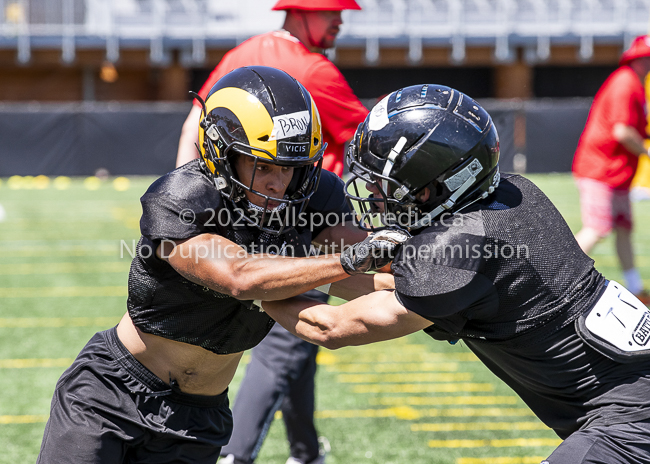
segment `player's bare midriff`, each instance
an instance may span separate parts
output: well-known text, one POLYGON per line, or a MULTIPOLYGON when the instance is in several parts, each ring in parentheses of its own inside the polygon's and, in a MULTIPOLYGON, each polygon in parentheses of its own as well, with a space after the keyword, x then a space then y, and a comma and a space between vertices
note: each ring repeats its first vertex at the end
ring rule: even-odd
POLYGON ((224 355, 215 354, 201 347, 171 340, 143 332, 136 328, 127 312, 123 317, 117 328, 117 333, 120 340, 135 358, 160 379, 169 384, 170 378, 176 380, 181 391, 185 393, 200 395, 217 395, 223 392, 228 386, 234 375, 243 352, 224 355))

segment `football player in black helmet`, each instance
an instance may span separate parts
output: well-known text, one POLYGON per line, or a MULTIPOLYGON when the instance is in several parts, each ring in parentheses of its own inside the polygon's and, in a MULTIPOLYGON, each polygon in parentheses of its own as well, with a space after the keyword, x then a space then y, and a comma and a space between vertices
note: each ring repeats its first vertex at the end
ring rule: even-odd
POLYGON ((373 223, 368 221, 374 212, 382 211, 380 218, 384 225, 416 229, 428 225, 444 213, 452 214, 491 194, 499 184, 499 141, 496 129, 488 113, 468 96, 448 87, 436 85, 425 85, 408 87, 392 93, 375 106, 365 122, 360 125, 349 148, 347 161, 352 175, 346 186, 349 198, 358 202, 365 221, 361 224, 373 228, 373 223), (371 196, 360 197, 360 181, 371 191, 371 196))
POLYGON ((322 305, 300 298, 262 303, 265 311, 303 339, 331 348, 368 343, 395 338, 422 330, 436 340, 463 341, 487 367, 515 391, 547 426, 565 441, 543 462, 547 464, 600 463, 617 464, 650 462, 650 311, 620 284, 605 279, 579 247, 564 219, 545 195, 530 181, 519 175, 498 175, 498 136, 491 119, 478 103, 457 90, 437 85, 418 85, 395 91, 376 106, 358 130, 348 160, 353 177, 348 186, 348 195, 367 206, 375 204, 384 225, 402 224, 414 235, 401 247, 392 265, 396 290, 371 293, 339 306, 322 305), (361 195, 361 180, 372 195, 361 195))
POLYGON ((116 327, 96 334, 61 378, 55 392, 38 462, 130 463, 179 462, 214 464, 233 429, 226 391, 244 351, 260 343, 275 322, 255 305, 253 300, 282 298, 335 282, 345 293, 365 292, 392 285, 392 276, 346 276, 386 265, 389 254, 373 256, 373 250, 392 251, 398 242, 369 236, 344 218, 350 211, 337 175, 321 171, 319 163, 323 148, 318 112, 307 90, 283 71, 265 67, 238 68, 216 83, 205 102, 200 131, 201 160, 194 160, 156 180, 142 197, 141 237, 129 274, 127 312, 116 327), (332 244, 360 242, 343 255, 332 254, 332 244), (328 254, 309 257, 311 242, 327 245, 328 254), (278 224, 273 223, 274 212, 280 212, 278 224), (365 253, 354 252, 360 245, 365 253))

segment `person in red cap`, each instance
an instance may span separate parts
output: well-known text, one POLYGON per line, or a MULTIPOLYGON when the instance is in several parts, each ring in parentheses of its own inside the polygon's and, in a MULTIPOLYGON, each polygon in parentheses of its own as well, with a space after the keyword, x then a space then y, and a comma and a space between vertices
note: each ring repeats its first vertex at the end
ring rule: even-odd
MULTIPOLYGON (((320 113, 324 141, 328 146, 323 159, 323 169, 342 175, 344 151, 347 143, 360 123, 364 121, 368 111, 354 94, 340 71, 322 54, 323 50, 332 48, 342 23, 341 10, 361 10, 355 0, 279 0, 272 9, 287 11, 283 29, 252 37, 227 53, 214 70, 198 93, 203 99, 217 80, 235 68, 254 65, 270 66, 283 70, 303 84, 312 96, 320 113)), ((220 464, 249 464, 255 461, 277 409, 281 408, 290 446, 289 464, 321 464, 329 447, 326 441, 319 447, 319 438, 314 423, 314 380, 318 347, 300 339, 276 324, 262 342, 251 351, 251 358, 233 406, 234 427, 231 440, 222 450, 220 464)), ((177 167, 197 157, 198 124, 201 111, 200 104, 196 100, 183 126, 176 162, 177 167)), ((328 296, 317 291, 310 291, 307 295, 326 303, 328 296)))
MULTIPOLYGON (((332 48, 342 23, 341 10, 361 10, 355 0, 279 0, 272 9, 287 11, 283 29, 252 37, 227 53, 212 72, 198 93, 203 99, 214 83, 225 74, 239 67, 255 65, 275 67, 286 72, 303 84, 313 97, 321 116, 324 140, 328 145, 324 158, 323 168, 340 176, 343 172, 343 160, 345 147, 359 125, 369 112, 354 94, 344 77, 334 64, 323 55, 323 50, 332 48)), ((198 157, 196 147, 200 106, 196 100, 183 126, 178 149, 176 167, 198 157)))
POLYGON ((648 154, 645 144, 647 117, 644 83, 646 75, 650 72, 650 35, 638 36, 620 58, 620 65, 607 79, 596 94, 584 129, 574 156, 572 170, 578 186, 581 206, 582 228, 575 236, 583 251, 588 254, 595 245, 614 230, 616 238, 616 250, 627 288, 646 304, 650 303, 650 297, 635 266, 631 236, 632 230, 632 215, 629 194, 631 183, 637 168, 639 156, 648 154))

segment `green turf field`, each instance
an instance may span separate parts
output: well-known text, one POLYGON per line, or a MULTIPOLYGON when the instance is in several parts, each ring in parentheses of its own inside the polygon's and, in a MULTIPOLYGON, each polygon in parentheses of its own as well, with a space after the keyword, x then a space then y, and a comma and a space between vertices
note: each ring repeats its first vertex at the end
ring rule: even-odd
MULTIPOLYGON (((125 311, 127 273, 138 230, 140 207, 138 199, 152 178, 82 179, 13 178, 0 180, 0 203, 4 210, 4 220, 0 224, 0 445, 0 464, 19 464, 35 462, 49 409, 50 399, 57 379, 94 332, 113 326, 125 311)), ((317 384, 318 428, 331 444, 328 464, 368 463, 511 464, 539 463, 560 441, 535 418, 517 397, 487 371, 465 347, 436 342, 421 333, 395 341, 368 346, 320 352, 317 384)), ((554 201, 575 232, 579 226, 577 192, 569 175, 530 176, 554 201)), ((648 287, 650 282, 650 202, 635 203, 637 263, 648 287)), ((258 460, 259 464, 283 464, 289 455, 281 421, 275 421, 258 460)), ((613 244, 610 238, 597 248, 594 255, 598 269, 613 280, 622 279, 613 252, 613 244)), ((241 365, 230 392, 233 399, 244 370, 241 365)))

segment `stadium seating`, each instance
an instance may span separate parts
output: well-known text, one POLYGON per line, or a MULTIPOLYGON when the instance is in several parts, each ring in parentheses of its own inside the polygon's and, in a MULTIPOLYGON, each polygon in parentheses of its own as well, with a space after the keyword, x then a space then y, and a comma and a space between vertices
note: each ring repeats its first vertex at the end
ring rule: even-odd
MULTIPOLYGON (((495 60, 511 61, 513 46, 524 46, 528 61, 543 61, 548 57, 551 44, 580 44, 580 59, 588 62, 592 57, 594 43, 608 43, 626 46, 634 36, 647 32, 650 13, 650 0, 359 0, 364 12, 345 12, 345 23, 338 42, 339 47, 365 45, 367 62, 376 61, 381 46, 408 46, 410 60, 416 64, 421 58, 423 45, 452 45, 452 60, 462 62, 467 45, 491 45, 495 47, 495 60)), ((28 61, 33 47, 61 47, 63 61, 73 61, 78 47, 106 47, 108 60, 117 61, 120 47, 150 47, 152 62, 164 62, 167 49, 175 48, 185 50, 184 59, 200 64, 204 58, 206 47, 233 45, 253 35, 281 26, 282 13, 269 13, 273 0, 0 0, 0 48, 17 48, 19 60, 28 61)))

